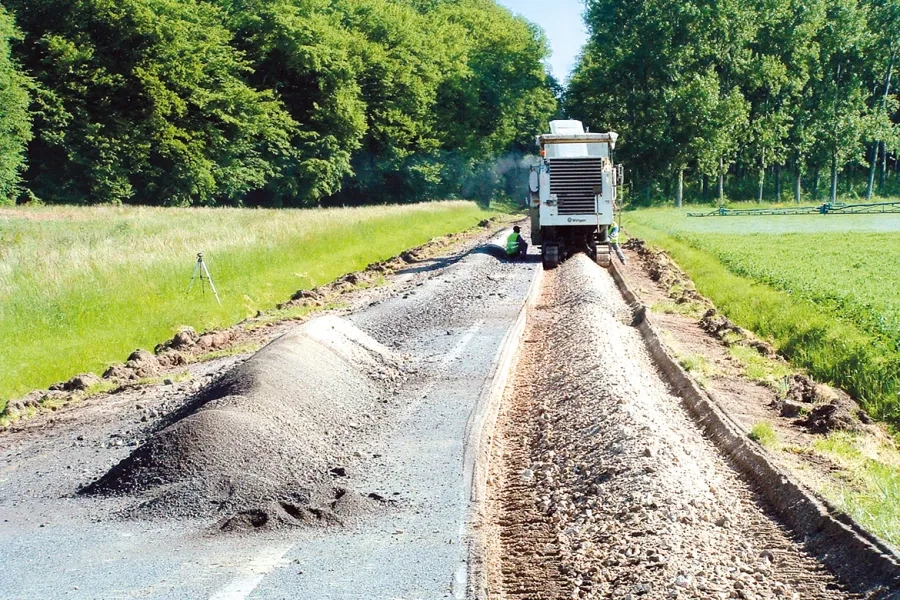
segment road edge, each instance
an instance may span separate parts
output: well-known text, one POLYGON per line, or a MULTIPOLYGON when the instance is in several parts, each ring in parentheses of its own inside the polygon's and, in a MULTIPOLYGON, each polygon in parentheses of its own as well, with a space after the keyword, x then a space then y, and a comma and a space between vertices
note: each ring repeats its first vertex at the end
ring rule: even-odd
POLYGON ((632 310, 634 327, 640 332, 653 361, 704 432, 742 474, 753 483, 783 523, 804 541, 804 546, 845 583, 858 590, 872 593, 872 598, 892 598, 900 589, 900 556, 883 542, 865 530, 849 517, 838 513, 773 463, 765 450, 750 440, 746 431, 730 418, 712 394, 703 391, 671 355, 663 343, 649 315, 649 310, 630 289, 618 267, 613 264, 609 270, 621 294, 632 310))
POLYGON ((465 472, 466 487, 469 491, 469 505, 465 522, 468 556, 466 568, 467 572, 465 590, 455 597, 471 600, 485 600, 488 596, 488 573, 485 566, 488 544, 488 533, 485 527, 487 492, 494 436, 500 408, 513 372, 520 358, 523 337, 527 328, 530 313, 539 297, 544 276, 543 268, 537 262, 528 292, 515 321, 508 330, 494 359, 489 376, 469 420, 466 431, 465 472))

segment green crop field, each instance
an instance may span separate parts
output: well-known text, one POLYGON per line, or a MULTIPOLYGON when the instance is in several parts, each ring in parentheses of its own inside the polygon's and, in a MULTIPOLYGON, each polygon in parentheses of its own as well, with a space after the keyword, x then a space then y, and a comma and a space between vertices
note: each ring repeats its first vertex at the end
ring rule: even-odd
POLYGON ((624 227, 632 234, 668 250, 694 280, 700 292, 711 298, 732 320, 772 340, 779 349, 818 378, 835 384, 853 394, 875 417, 896 422, 900 417, 900 296, 896 291, 900 275, 900 215, 828 215, 687 218, 685 211, 655 209, 629 212, 623 218, 624 227))
POLYGON ((494 214, 465 201, 398 206, 383 206, 349 209, 280 210, 119 208, 111 207, 84 208, 62 207, 26 209, 0 209, 0 376, 0 411, 9 399, 85 371, 101 372, 109 364, 121 361, 136 347, 150 348, 171 336, 179 326, 187 325, 202 329, 230 325, 287 299, 297 290, 316 286, 444 234, 461 231, 494 214), (198 252, 203 252, 222 300, 221 308, 211 294, 186 293, 198 252))

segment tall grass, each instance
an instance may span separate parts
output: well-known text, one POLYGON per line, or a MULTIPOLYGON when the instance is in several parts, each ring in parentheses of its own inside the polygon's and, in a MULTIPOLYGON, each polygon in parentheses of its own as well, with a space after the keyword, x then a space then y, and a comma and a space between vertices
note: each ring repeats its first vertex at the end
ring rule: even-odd
POLYGON ((230 325, 289 298, 296 290, 316 286, 444 234, 465 230, 492 214, 467 201, 400 206, 305 210, 184 209, 93 207, 89 208, 62 207, 0 210, 0 410, 8 399, 85 371, 100 371, 138 347, 151 348, 183 325, 202 329, 230 325), (185 293, 199 252, 203 253, 223 302, 220 307, 210 293, 185 293))
POLYGON ((825 486, 824 493, 830 500, 864 526, 895 546, 900 548, 900 455, 893 444, 881 442, 874 438, 845 432, 834 432, 824 439, 817 440, 814 444, 814 449, 842 467, 845 479, 825 486))
MULTIPOLYGON (((625 218, 629 232, 666 249, 695 282, 699 291, 711 299, 732 321, 773 341, 779 350, 818 379, 835 384, 853 395, 876 418, 900 423, 900 361, 899 340, 886 334, 888 327, 873 327, 873 323, 887 324, 872 313, 875 303, 897 303, 890 285, 879 284, 891 275, 874 267, 891 261, 861 260, 870 252, 886 254, 900 245, 900 234, 890 234, 891 245, 871 250, 865 248, 867 241, 885 242, 886 234, 876 235, 860 225, 867 221, 856 220, 858 232, 852 234, 854 218, 813 216, 819 221, 803 221, 796 217, 761 217, 754 221, 733 221, 729 218, 687 220, 675 211, 636 211, 625 218), (775 232, 771 228, 812 227, 810 223, 821 228, 836 228, 832 237, 818 232, 775 232), (833 297, 843 293, 847 304, 854 302, 854 310, 841 310, 833 297), (815 252, 800 251, 804 245, 822 249, 821 263, 813 263, 815 252), (877 298, 854 294, 854 290, 885 290, 877 298), (770 228, 768 235, 750 240, 754 228, 770 228), (762 273, 779 272, 778 284, 762 273), (724 237, 721 231, 733 231, 731 239, 724 237), (825 276, 821 269, 831 269, 836 273, 825 276), (856 279, 869 281, 865 285, 853 283, 856 279), (829 284, 833 290, 830 299, 826 296, 829 284), (785 236, 792 237, 788 246, 784 241, 785 236), (722 230, 708 231, 715 226, 722 230)), ((872 229, 883 230, 886 218, 871 216, 872 229)))

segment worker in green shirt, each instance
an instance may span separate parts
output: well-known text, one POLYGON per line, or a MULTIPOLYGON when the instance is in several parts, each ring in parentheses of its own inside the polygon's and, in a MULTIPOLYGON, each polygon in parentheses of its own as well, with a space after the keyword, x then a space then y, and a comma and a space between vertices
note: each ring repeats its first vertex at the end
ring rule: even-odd
POLYGON ((608 238, 610 246, 615 252, 618 258, 624 266, 626 263, 626 259, 619 245, 619 236, 620 230, 618 224, 614 221, 608 228, 608 238))
POLYGON ((508 237, 506 245, 506 253, 511 258, 524 258, 527 254, 528 245, 523 238, 520 233, 521 230, 519 226, 515 226, 512 234, 508 237))

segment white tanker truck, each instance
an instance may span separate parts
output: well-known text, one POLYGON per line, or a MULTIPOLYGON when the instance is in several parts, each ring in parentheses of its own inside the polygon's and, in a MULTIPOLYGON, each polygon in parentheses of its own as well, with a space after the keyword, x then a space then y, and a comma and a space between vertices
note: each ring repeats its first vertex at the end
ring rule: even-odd
POLYGON ((531 168, 529 185, 531 193, 530 210, 533 245, 541 247, 544 268, 551 269, 576 252, 583 251, 603 267, 610 265, 610 249, 607 236, 608 227, 613 221, 617 187, 623 183, 623 169, 613 164, 613 153, 618 133, 586 133, 580 121, 566 120, 550 122, 551 133, 539 136, 537 140, 540 150, 540 163, 531 168))

